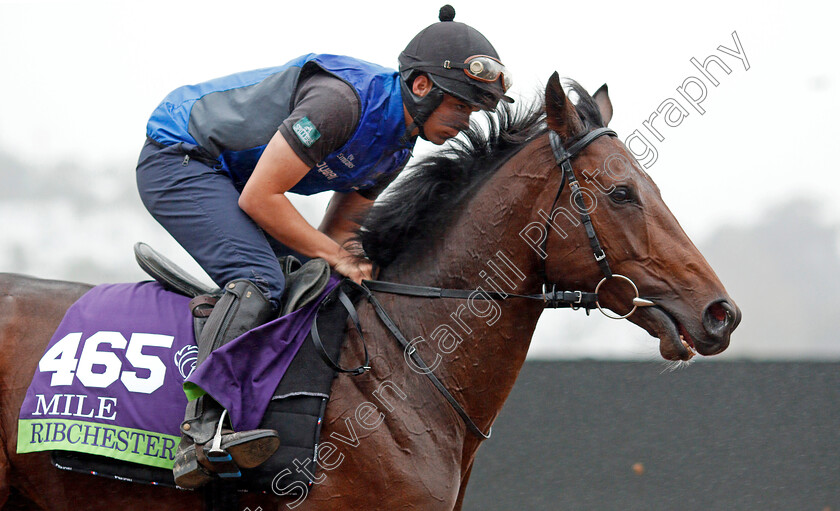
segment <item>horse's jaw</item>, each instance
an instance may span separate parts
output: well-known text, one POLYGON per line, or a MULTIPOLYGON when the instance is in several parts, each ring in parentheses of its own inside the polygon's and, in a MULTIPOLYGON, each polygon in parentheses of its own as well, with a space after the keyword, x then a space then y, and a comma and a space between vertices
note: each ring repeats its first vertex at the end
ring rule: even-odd
POLYGON ((704 345, 695 343, 695 337, 688 332, 695 329, 689 329, 674 315, 659 306, 653 306, 638 310, 629 320, 647 331, 650 335, 659 339, 659 347, 661 356, 666 360, 673 361, 687 361, 692 359, 696 354, 709 355, 723 350, 707 350, 704 345))
POLYGON ((652 321, 644 321, 640 325, 648 331, 651 335, 659 338, 660 342, 659 348, 661 356, 667 360, 678 361, 687 361, 693 358, 697 353, 693 340, 681 323, 663 309, 659 307, 650 307, 644 311, 652 321), (643 323, 650 323, 649 326, 643 323))

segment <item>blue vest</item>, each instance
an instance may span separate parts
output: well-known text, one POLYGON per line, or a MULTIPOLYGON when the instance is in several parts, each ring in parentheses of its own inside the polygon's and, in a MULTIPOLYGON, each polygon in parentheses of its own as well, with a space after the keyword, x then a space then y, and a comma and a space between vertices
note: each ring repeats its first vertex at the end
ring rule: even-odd
POLYGON ((413 144, 400 144, 405 127, 402 98, 397 71, 345 56, 308 54, 280 66, 240 73, 198 84, 181 87, 169 94, 153 113, 147 125, 147 135, 162 145, 184 143, 196 145, 211 158, 216 159, 239 187, 246 182, 270 139, 290 113, 299 77, 304 66, 315 65, 345 82, 356 90, 361 104, 361 114, 357 128, 347 143, 314 167, 289 191, 307 195, 329 190, 344 192, 368 188, 374 185, 379 177, 399 170, 410 156, 413 144))

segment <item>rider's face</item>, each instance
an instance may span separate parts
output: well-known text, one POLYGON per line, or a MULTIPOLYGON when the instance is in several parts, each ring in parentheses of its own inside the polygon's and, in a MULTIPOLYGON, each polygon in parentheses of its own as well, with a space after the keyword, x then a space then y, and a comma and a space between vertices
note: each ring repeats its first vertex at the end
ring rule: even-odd
POLYGON ((433 143, 438 145, 442 144, 447 140, 454 137, 460 132, 469 128, 469 122, 470 114, 480 109, 470 105, 461 100, 446 94, 442 102, 433 112, 424 124, 423 128, 426 139, 433 143))
MULTIPOLYGON (((454 137, 460 132, 469 128, 469 120, 470 114, 480 109, 469 104, 446 93, 442 102, 432 113, 423 125, 423 131, 426 139, 433 143, 438 145, 442 144, 447 140, 454 137)), ((432 81, 425 75, 420 75, 415 79, 412 87, 415 94, 423 97, 431 91, 432 81)))

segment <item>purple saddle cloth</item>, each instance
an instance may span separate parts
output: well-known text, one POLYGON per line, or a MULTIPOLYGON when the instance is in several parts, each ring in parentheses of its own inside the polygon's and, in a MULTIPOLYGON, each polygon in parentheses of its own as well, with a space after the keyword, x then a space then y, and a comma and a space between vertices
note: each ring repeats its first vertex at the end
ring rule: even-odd
POLYGON ((304 308, 247 332, 211 354, 199 368, 195 368, 197 354, 188 297, 164 290, 158 283, 108 284, 94 287, 69 308, 41 358, 21 407, 17 449, 18 453, 59 450, 93 454, 168 469, 172 467, 187 398, 185 387, 191 395, 210 394, 228 410, 235 430, 254 429, 259 424, 277 386, 308 333, 319 304, 341 280, 334 274, 324 293, 314 302, 304 308))

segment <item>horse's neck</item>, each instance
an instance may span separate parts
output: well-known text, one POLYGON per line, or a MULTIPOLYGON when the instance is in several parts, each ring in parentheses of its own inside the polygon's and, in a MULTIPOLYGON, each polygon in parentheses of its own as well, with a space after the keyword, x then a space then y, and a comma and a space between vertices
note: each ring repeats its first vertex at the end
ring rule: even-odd
MULTIPOLYGON (((393 297, 393 315, 411 328, 408 338, 424 337, 428 364, 440 354, 442 361, 434 371, 483 430, 497 416, 522 367, 543 303, 514 297, 503 301, 471 300, 435 300, 413 297, 393 297)), ((519 154, 497 172, 469 203, 439 242, 430 246, 422 258, 413 257, 410 263, 398 261, 386 270, 380 278, 393 282, 461 289, 477 289, 518 294, 535 293, 539 286, 536 270, 536 255, 519 235, 535 196, 546 185, 541 179, 527 179, 514 175, 517 165, 523 166, 528 154, 519 154)))

